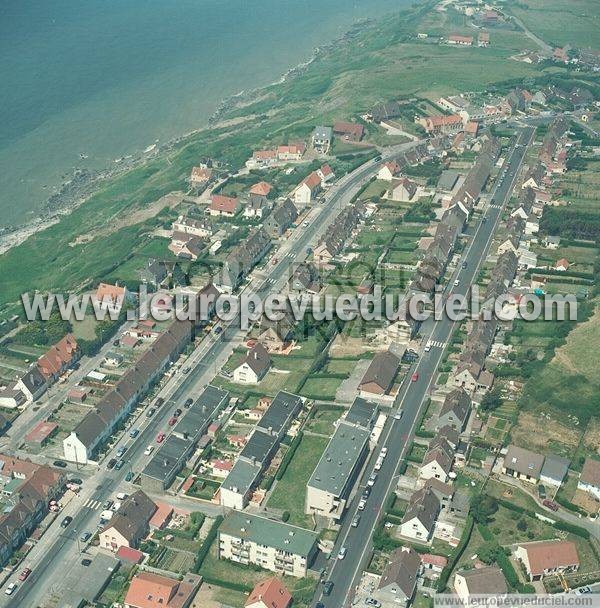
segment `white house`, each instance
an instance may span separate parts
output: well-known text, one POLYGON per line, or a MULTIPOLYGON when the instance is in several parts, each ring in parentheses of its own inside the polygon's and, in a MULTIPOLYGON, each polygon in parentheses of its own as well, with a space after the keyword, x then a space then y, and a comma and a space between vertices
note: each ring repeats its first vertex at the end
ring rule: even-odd
POLYGON ((578 488, 595 496, 600 501, 600 461, 591 458, 587 458, 584 464, 578 484, 578 488))
POLYGON ((246 356, 240 364, 233 370, 233 381, 237 383, 248 384, 256 384, 265 376, 271 365, 271 360, 267 350, 262 344, 257 343, 253 348, 249 350, 246 356))
POLYGON ((294 193, 294 202, 300 206, 305 206, 310 204, 316 197, 321 187, 322 179, 316 171, 314 171, 302 181, 296 189, 294 193))

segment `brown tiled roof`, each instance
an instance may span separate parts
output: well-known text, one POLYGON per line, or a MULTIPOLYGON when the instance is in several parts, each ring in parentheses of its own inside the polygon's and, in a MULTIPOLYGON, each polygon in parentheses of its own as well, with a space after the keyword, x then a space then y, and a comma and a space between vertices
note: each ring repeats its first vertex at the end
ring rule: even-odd
POLYGON ((520 545, 527 553, 529 563, 530 573, 534 576, 542 574, 547 570, 563 567, 580 565, 579 559, 575 542, 569 541, 552 540, 547 541, 527 543, 520 545))

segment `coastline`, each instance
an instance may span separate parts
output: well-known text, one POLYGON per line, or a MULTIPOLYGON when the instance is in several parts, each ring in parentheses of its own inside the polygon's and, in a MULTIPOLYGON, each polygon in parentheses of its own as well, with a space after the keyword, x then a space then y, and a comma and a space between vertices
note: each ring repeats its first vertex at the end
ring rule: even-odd
POLYGON ((62 217, 68 215, 101 189, 105 182, 126 173, 152 159, 160 158, 171 150, 173 146, 196 134, 209 129, 226 125, 225 115, 243 103, 248 104, 272 87, 282 84, 302 74, 323 54, 357 34, 365 27, 372 23, 372 19, 362 18, 355 21, 342 35, 328 43, 313 48, 308 59, 293 66, 272 82, 253 89, 239 91, 223 98, 214 111, 206 120, 205 125, 173 137, 162 144, 155 142, 147 147, 114 161, 114 165, 95 171, 75 169, 72 177, 57 186, 57 191, 41 203, 33 218, 15 226, 0 227, 0 255, 19 245, 35 234, 59 222, 62 217))

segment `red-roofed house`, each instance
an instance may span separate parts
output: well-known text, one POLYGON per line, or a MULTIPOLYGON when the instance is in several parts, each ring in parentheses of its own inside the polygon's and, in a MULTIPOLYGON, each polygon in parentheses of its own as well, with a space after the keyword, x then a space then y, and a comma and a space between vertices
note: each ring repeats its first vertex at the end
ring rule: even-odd
POLYGON ((245 608, 288 608, 292 602, 292 596, 286 587, 275 577, 274 577, 258 583, 250 594, 245 604, 245 608))
POLYGON ((546 541, 526 543, 519 545, 515 551, 515 556, 522 562, 531 581, 542 579, 545 575, 558 573, 571 572, 578 570, 580 563, 575 543, 571 541, 551 540, 546 541))
POLYGON ((225 478, 229 473, 233 467, 233 461, 216 459, 211 461, 211 465, 212 475, 217 477, 221 477, 225 478))
POLYGON ((465 133, 471 137, 476 137, 478 133, 479 127, 479 123, 475 121, 470 121, 466 123, 465 128, 465 133))
POLYGON ((239 200, 234 197, 230 197, 216 194, 212 196, 208 212, 212 216, 220 216, 233 217, 238 211, 240 207, 239 200))
POLYGON ((194 166, 192 170, 190 178, 190 183, 192 187, 199 187, 204 185, 208 183, 212 175, 212 169, 204 167, 198 166, 194 166))
POLYGON ((250 194, 253 194, 266 197, 268 196, 272 189, 272 187, 268 182, 262 181, 253 185, 250 190, 250 194))
POLYGON ((401 168, 399 164, 394 160, 385 163, 380 169, 377 176, 378 179, 388 181, 392 181, 392 179, 400 174, 401 168))
POLYGON ((473 42, 473 36, 466 36, 455 34, 453 34, 448 37, 448 44, 457 45, 468 46, 472 46, 473 42))
POLYGON ((321 168, 317 170, 317 173, 321 179, 321 187, 325 187, 326 184, 333 179, 334 179, 335 175, 332 169, 329 164, 324 164, 321 168))
POLYGON ((448 560, 444 557, 439 555, 429 554, 421 554, 420 556, 421 560, 424 570, 436 573, 441 573, 443 569, 447 564, 448 560))
POLYGON ((311 201, 315 199, 321 187, 321 178, 316 171, 314 171, 306 177, 295 190, 294 197, 294 201, 297 205, 304 206, 310 204, 311 201))
POLYGON ((45 421, 46 420, 38 422, 29 433, 25 437, 26 443, 33 447, 42 448, 48 440, 48 439, 52 437, 58 429, 58 424, 53 422, 45 421))
POLYGON ((122 306, 128 295, 126 287, 123 286, 100 283, 98 286, 94 297, 100 309, 116 313, 120 312, 122 306))
POLYGON ((54 345, 43 355, 38 359, 37 366, 40 372, 47 381, 56 379, 79 358, 80 353, 76 339, 72 334, 67 334, 58 342, 54 345))
POLYGON ((463 120, 461 116, 456 114, 445 116, 432 116, 419 119, 419 124, 425 128, 428 133, 441 134, 455 133, 459 131, 463 130, 463 120))
POLYGON ((303 142, 298 142, 296 143, 291 143, 288 145, 282 145, 278 146, 277 151, 277 156, 278 160, 283 161, 300 161, 306 149, 306 144, 303 142))
POLYGON ((271 149, 267 150, 258 150, 254 152, 252 157, 245 164, 249 169, 262 168, 266 168, 271 166, 277 162, 278 158, 277 150, 271 149))
POLYGON ((555 265, 555 270, 560 271, 562 272, 567 271, 570 265, 567 259, 566 258, 562 258, 557 261, 555 265))
POLYGON ((172 506, 167 503, 164 503, 159 501, 155 501, 157 509, 152 516, 149 521, 149 525, 151 529, 156 529, 161 530, 167 525, 171 518, 174 510, 172 506))
POLYGON ((132 580, 125 598, 125 608, 188 608, 198 588, 201 578, 195 575, 188 574, 180 581, 149 572, 139 572, 132 580))
POLYGON ((354 123, 342 121, 334 122, 333 130, 334 134, 340 136, 345 140, 358 142, 362 139, 364 132, 364 128, 362 125, 354 123))
POLYGON ((144 557, 144 554, 140 551, 127 546, 123 546, 119 548, 115 556, 122 561, 127 562, 131 564, 140 564, 144 557))

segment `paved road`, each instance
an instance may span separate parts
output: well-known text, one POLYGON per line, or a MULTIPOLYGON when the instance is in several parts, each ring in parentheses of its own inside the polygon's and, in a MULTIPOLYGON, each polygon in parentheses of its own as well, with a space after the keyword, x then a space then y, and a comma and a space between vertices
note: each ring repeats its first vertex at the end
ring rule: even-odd
MULTIPOLYGON (((85 469, 77 475, 86 479, 81 494, 61 514, 59 520, 67 514, 73 517, 72 523, 63 531, 56 521, 31 552, 24 564, 34 570, 26 582, 18 585, 18 589, 12 597, 0 596, 0 605, 15 608, 27 608, 43 604, 50 594, 60 595, 66 586, 64 573, 68 572, 71 576, 85 576, 85 567, 81 566, 78 538, 83 531, 91 531, 95 529, 99 519, 98 505, 110 497, 119 489, 134 489, 123 481, 129 469, 140 470, 148 458, 143 455, 146 445, 153 443, 158 431, 168 429, 167 420, 172 415, 173 403, 181 403, 189 396, 197 396, 216 374, 234 349, 245 338, 245 332, 239 331, 239 319, 235 319, 225 327, 218 338, 213 334, 206 337, 184 365, 191 370, 186 376, 180 372, 166 383, 159 395, 165 399, 165 405, 149 420, 142 412, 132 426, 140 429, 140 435, 133 440, 126 437, 117 442, 112 451, 119 445, 127 445, 127 465, 119 471, 107 469, 102 465, 87 478, 85 469)), ((388 148, 382 152, 380 161, 371 160, 344 177, 331 187, 324 199, 312 213, 310 226, 297 228, 288 240, 281 246, 276 255, 278 263, 254 272, 255 279, 244 288, 254 291, 253 286, 259 283, 259 277, 265 278, 256 291, 261 297, 277 289, 288 279, 290 265, 307 257, 306 249, 315 245, 317 240, 324 234, 339 212, 377 171, 381 161, 389 160, 422 142, 412 142, 388 148)))
MULTIPOLYGON (((372 534, 378 522, 385 501, 397 483, 399 466, 413 437, 426 399, 431 392, 436 371, 443 357, 444 347, 433 346, 429 352, 424 352, 410 373, 418 373, 418 380, 414 382, 406 381, 396 398, 395 406, 403 412, 400 421, 390 417, 384 430, 380 444, 371 456, 359 484, 359 491, 350 503, 341 528, 330 563, 327 579, 334 583, 331 595, 327 597, 322 595, 322 588, 317 589, 313 602, 322 601, 327 608, 338 608, 351 605, 352 596, 372 551, 372 534), (358 503, 367 479, 373 471, 375 462, 383 445, 389 449, 364 511, 358 512, 358 503), (344 560, 337 560, 335 556, 342 546, 348 550, 344 560), (359 526, 353 529, 349 524, 357 513, 361 515, 359 526)), ((535 131, 534 127, 527 127, 518 133, 517 143, 521 146, 511 148, 504 166, 507 171, 507 178, 496 185, 492 193, 490 205, 484 215, 486 221, 480 221, 460 261, 467 261, 467 268, 459 267, 454 276, 450 277, 449 286, 458 278, 460 285, 452 288, 453 293, 465 295, 469 287, 475 282, 479 267, 487 255, 492 238, 502 212, 502 208, 509 199, 526 151, 526 145, 530 144, 535 131)), ((429 339, 445 346, 457 324, 447 317, 434 323, 429 339)))

